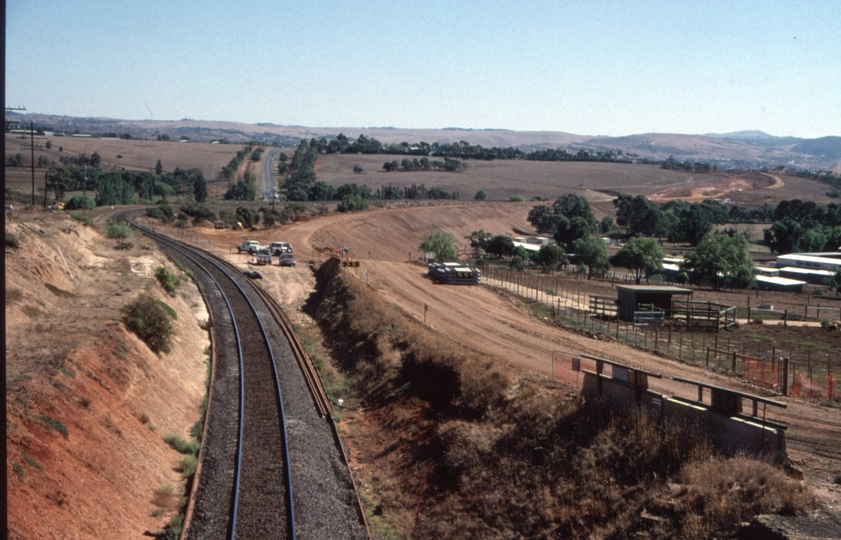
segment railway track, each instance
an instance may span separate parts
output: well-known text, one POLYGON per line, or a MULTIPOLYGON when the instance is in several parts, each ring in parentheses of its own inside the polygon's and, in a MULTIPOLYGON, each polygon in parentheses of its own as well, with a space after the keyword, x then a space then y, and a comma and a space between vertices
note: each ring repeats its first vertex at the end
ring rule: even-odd
POLYGON ((288 317, 274 300, 230 264, 196 248, 133 224, 156 241, 171 258, 190 271, 201 285, 213 321, 214 365, 200 461, 187 520, 184 538, 369 538, 363 513, 332 416, 332 405, 318 376, 288 317))

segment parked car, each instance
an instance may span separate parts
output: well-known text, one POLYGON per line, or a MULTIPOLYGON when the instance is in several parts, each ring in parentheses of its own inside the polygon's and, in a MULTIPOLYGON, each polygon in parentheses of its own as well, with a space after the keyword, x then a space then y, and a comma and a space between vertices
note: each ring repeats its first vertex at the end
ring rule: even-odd
POLYGON ((279 264, 281 266, 296 266, 296 261, 294 255, 290 252, 280 253, 279 264))
POLYGON ((271 251, 273 255, 279 256, 283 253, 292 253, 292 246, 287 242, 272 242, 270 246, 271 251))

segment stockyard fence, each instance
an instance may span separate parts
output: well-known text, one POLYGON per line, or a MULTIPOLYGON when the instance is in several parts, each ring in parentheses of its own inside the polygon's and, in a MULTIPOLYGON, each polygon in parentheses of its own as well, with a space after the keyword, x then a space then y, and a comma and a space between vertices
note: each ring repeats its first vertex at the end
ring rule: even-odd
MULTIPOLYGON (((774 345, 710 331, 692 332, 682 326, 673 326, 666 320, 650 316, 637 317, 635 322, 620 321, 609 309, 607 298, 589 294, 571 287, 557 277, 484 267, 482 279, 489 284, 504 288, 520 296, 544 305, 546 309, 544 317, 553 323, 590 331, 694 365, 735 375, 779 394, 828 400, 841 401, 841 396, 834 390, 834 375, 841 367, 841 352, 826 353, 818 350, 791 350, 778 348, 774 345)), ((552 358, 551 374, 554 380, 580 386, 582 379, 580 372, 581 366, 574 366, 572 358, 552 358)))

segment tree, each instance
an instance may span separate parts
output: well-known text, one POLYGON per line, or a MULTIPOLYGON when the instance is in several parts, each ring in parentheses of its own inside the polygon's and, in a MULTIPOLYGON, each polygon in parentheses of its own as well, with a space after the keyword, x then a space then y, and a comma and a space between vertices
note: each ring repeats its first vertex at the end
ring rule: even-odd
POLYGON ((163 170, 162 164, 160 159, 158 159, 155 167, 155 171, 156 175, 160 176, 162 174, 163 170))
POLYGON ((52 144, 50 140, 46 141, 45 146, 46 149, 50 149, 52 148, 52 144))
POLYGON ((704 284, 711 285, 716 291, 726 284, 735 287, 748 287, 754 280, 754 264, 749 252, 749 243, 745 236, 709 233, 701 241, 695 250, 687 254, 681 268, 690 271, 692 280, 704 284))
POLYGON ((577 263, 588 268, 588 280, 594 275, 602 274, 610 268, 607 245, 603 240, 593 237, 586 237, 574 241, 572 246, 575 254, 577 263))
POLYGON ((511 195, 509 198, 509 202, 524 202, 525 198, 521 195, 511 195))
POLYGON ((610 233, 613 228, 614 224, 614 218, 611 216, 605 216, 599 224, 599 233, 606 234, 610 233))
POLYGON ((208 192, 206 182, 202 173, 200 171, 198 175, 194 180, 193 185, 193 189, 194 197, 197 202, 205 202, 208 196, 208 192))
POLYGON ((492 234, 483 230, 479 230, 477 231, 473 231, 470 235, 465 237, 470 243, 470 246, 475 249, 475 254, 478 255, 479 249, 486 249, 489 242, 492 237, 492 234))
POLYGON ((95 208, 96 204, 94 199, 82 196, 83 195, 75 195, 69 199, 64 208, 67 210, 92 210, 95 208))
POLYGON ((481 200, 486 200, 487 198, 487 194, 486 190, 482 189, 481 189, 476 192, 476 193, 474 197, 474 200, 480 201, 481 200))
POLYGON ((358 194, 347 194, 342 197, 342 201, 337 207, 337 211, 342 212, 350 212, 367 210, 369 206, 367 199, 358 194))
POLYGON ((238 207, 235 212, 235 217, 237 221, 241 223, 244 228, 249 229, 258 223, 259 217, 258 212, 251 208, 247 207, 238 207))
POLYGON ((571 250, 573 243, 579 239, 587 237, 591 232, 591 227, 587 220, 578 216, 574 217, 569 220, 564 215, 559 215, 560 219, 557 224, 555 232, 553 236, 556 242, 567 250, 571 250))
POLYGON ((316 181, 309 191, 309 200, 314 201, 330 201, 336 199, 336 188, 322 181, 316 181))
POLYGON ((664 254, 657 241, 652 238, 632 238, 625 244, 619 252, 610 259, 610 265, 627 268, 634 276, 636 284, 640 284, 641 279, 645 274, 657 271, 662 269, 662 262, 664 254))
POLYGON ((634 236, 641 234, 648 236, 653 236, 662 234, 663 210, 642 195, 634 196, 620 194, 612 203, 617 208, 616 217, 616 223, 620 226, 625 227, 628 234, 634 236))
POLYGON ((537 253, 537 261, 546 273, 555 270, 560 266, 569 263, 563 250, 558 245, 543 245, 537 253))
POLYGON ((487 253, 495 255, 499 258, 512 255, 515 247, 513 240, 509 237, 502 235, 496 235, 487 244, 485 248, 487 253))
POLYGON ((57 200, 62 200, 66 192, 72 190, 75 185, 75 178, 74 178, 71 170, 65 167, 53 167, 48 170, 46 174, 47 188, 48 189, 53 191, 57 200))
POLYGON ((800 238, 804 233, 804 227, 798 222, 788 217, 775 221, 770 228, 764 229, 764 242, 770 249, 779 254, 787 254, 795 251, 797 243, 800 238))
POLYGON ((555 231, 557 224, 563 216, 554 213, 550 207, 546 205, 536 205, 528 212, 527 221, 539 232, 547 232, 552 233, 555 231))
POLYGON ((353 173, 356 174, 362 174, 364 171, 363 167, 361 165, 357 164, 356 163, 353 167, 353 173))
POLYGON ((520 245, 521 246, 515 246, 512 253, 513 257, 518 257, 524 261, 528 261, 531 260, 530 252, 520 245))
POLYGON ((568 194, 557 198, 553 205, 553 210, 555 214, 562 214, 571 220, 577 216, 585 220, 591 229, 596 229, 598 223, 590 207, 589 203, 584 197, 574 194, 568 194))
POLYGON ((676 227, 669 235, 670 241, 683 241, 688 242, 693 245, 697 245, 713 227, 714 217, 708 206, 695 203, 678 215, 679 220, 676 227))
POLYGON ((433 252, 437 262, 443 262, 457 259, 457 254, 455 246, 455 237, 450 233, 439 230, 431 232, 421 238, 421 242, 419 249, 424 252, 433 252))

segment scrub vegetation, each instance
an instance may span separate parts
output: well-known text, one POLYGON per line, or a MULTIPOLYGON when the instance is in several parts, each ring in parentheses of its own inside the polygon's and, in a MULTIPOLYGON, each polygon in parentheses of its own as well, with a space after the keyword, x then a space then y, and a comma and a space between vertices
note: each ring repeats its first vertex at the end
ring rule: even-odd
POLYGON ((377 470, 363 493, 372 508, 372 528, 415 538, 468 537, 497 538, 522 537, 660 537, 705 538, 731 533, 741 523, 760 513, 803 514, 814 504, 810 493, 781 469, 748 457, 721 455, 689 426, 659 425, 641 413, 613 414, 601 403, 584 401, 576 392, 521 378, 516 384, 506 369, 413 321, 385 302, 372 290, 331 261, 319 269, 319 291, 324 294, 315 314, 341 372, 348 380, 353 402, 364 404, 367 418, 378 418, 381 442, 355 437, 363 460, 377 470))

